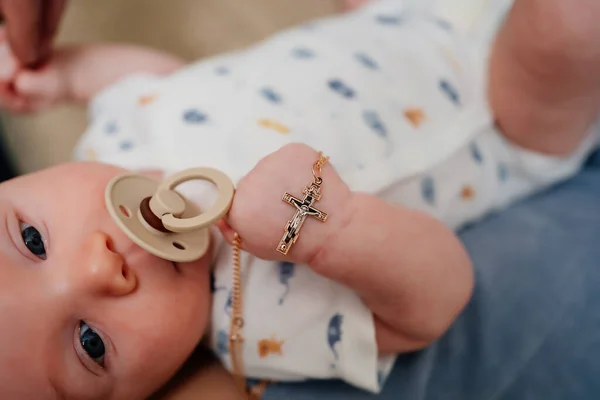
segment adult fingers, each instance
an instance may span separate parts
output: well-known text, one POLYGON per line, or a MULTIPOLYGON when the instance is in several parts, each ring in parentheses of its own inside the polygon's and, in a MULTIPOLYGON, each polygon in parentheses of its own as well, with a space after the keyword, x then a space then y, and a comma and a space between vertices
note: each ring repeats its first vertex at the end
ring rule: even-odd
POLYGON ((8 40, 15 55, 20 62, 26 65, 30 65, 38 61, 38 53, 42 11, 43 9, 43 0, 2 0, 0 4, 5 22, 6 26, 8 40))
POLYGON ((66 1, 62 0, 1 0, 0 5, 5 21, 7 32, 7 37, 11 47, 17 58, 23 65, 34 66, 42 62, 50 55, 53 40, 57 30, 66 1))
POLYGON ((42 29, 40 33, 39 54, 39 58, 38 62, 43 62, 49 58, 52 52, 53 42, 59 27, 66 3, 66 0, 46 0, 44 3, 44 7, 42 17, 42 29))

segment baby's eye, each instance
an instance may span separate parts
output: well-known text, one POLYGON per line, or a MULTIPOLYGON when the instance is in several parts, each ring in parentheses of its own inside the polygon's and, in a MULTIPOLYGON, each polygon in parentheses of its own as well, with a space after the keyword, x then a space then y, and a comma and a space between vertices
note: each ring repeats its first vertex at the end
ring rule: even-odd
POLYGON ((30 252, 37 257, 43 260, 47 258, 46 251, 44 240, 42 236, 38 230, 35 227, 21 222, 20 227, 22 239, 25 245, 30 252))
POLYGON ((93 330, 83 321, 80 322, 79 337, 80 343, 83 349, 92 360, 96 363, 104 368, 105 347, 104 343, 100 335, 93 330))

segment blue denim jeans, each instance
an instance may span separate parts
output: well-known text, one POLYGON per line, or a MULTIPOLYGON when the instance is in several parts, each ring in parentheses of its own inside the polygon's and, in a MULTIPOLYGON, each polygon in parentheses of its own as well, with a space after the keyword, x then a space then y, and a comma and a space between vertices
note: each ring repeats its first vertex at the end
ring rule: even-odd
POLYGON ((347 400, 362 399, 445 400, 600 399, 600 155, 598 151, 588 162, 585 169, 574 179, 506 210, 461 232, 461 236, 473 259, 476 271, 476 289, 470 304, 446 335, 425 351, 400 356, 382 394, 375 396, 358 390, 338 381, 313 381, 296 384, 279 384, 268 389, 264 399, 308 400, 313 399, 347 400))

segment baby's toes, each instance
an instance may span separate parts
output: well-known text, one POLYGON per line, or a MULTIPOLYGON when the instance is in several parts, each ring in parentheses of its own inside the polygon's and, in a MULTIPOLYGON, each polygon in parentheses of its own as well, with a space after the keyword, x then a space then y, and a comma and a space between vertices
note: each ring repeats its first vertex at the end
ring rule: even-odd
POLYGON ((7 43, 0 43, 0 84, 11 82, 17 72, 18 68, 18 64, 16 59, 12 53, 7 43))
POLYGON ((62 89, 57 73, 53 68, 46 67, 39 70, 25 70, 19 73, 15 79, 14 86, 17 94, 32 101, 44 103, 55 101, 60 98, 62 89))

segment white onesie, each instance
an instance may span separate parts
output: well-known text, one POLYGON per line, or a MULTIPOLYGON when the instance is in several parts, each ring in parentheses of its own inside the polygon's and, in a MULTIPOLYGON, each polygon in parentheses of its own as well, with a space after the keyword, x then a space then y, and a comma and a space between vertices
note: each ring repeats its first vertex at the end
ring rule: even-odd
MULTIPOLYGON (((521 150, 508 143, 495 128, 485 100, 487 55, 490 40, 474 40, 435 13, 408 0, 381 0, 353 13, 317 21, 283 32, 249 49, 194 63, 168 77, 140 75, 130 77, 101 92, 91 104, 91 124, 77 148, 77 159, 93 159, 133 169, 160 169, 170 172, 197 166, 210 166, 223 170, 237 183, 263 157, 290 142, 302 142, 329 155, 337 171, 353 190, 368 192, 396 204, 421 210, 456 228, 575 173, 596 139, 592 135, 572 157, 556 159, 521 150)), ((247 376, 258 379, 289 380, 336 377, 372 392, 379 391, 395 357, 378 358, 372 313, 351 290, 315 274, 307 266, 263 261, 245 254, 242 259, 245 322, 243 358, 247 376)), ((231 247, 222 243, 216 254, 212 334, 213 348, 226 366, 230 366, 227 344, 231 307, 231 247)), ((194 193, 199 202, 206 201, 206 193, 194 193)))

